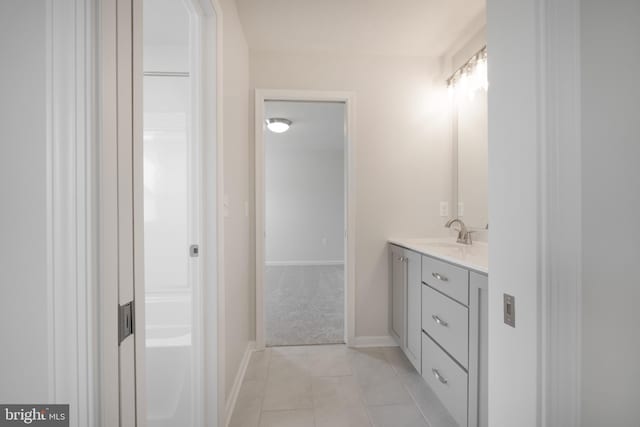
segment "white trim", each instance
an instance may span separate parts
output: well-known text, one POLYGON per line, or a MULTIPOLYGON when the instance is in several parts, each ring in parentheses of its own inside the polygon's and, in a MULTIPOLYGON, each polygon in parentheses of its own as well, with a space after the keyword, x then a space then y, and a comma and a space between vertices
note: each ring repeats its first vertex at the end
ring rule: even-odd
POLYGON ((95 85, 96 3, 92 1, 68 0, 49 0, 46 5, 47 55, 47 281, 49 354, 49 402, 70 404, 72 426, 97 424, 97 325, 97 296, 92 285, 96 282, 96 174, 95 166, 97 121, 95 99, 95 85))
POLYGON ((295 261, 266 261, 264 266, 336 266, 343 265, 346 263, 342 260, 307 260, 295 261))
POLYGON ((542 123, 539 179, 541 192, 540 216, 541 220, 540 239, 541 244, 540 333, 540 398, 541 426, 580 427, 581 377, 581 254, 582 250, 581 193, 581 125, 580 0, 561 1, 539 0, 539 38, 541 119, 542 123))
POLYGON ((100 113, 98 147, 97 151, 99 196, 98 206, 99 224, 99 276, 98 280, 99 292, 99 314, 100 332, 99 336, 100 372, 100 425, 106 426, 119 425, 120 416, 119 395, 119 359, 117 319, 118 294, 117 259, 118 254, 117 229, 117 160, 116 115, 117 111, 116 94, 116 0, 104 0, 99 2, 99 75, 98 96, 100 113))
POLYGON ((258 350, 265 348, 264 314, 264 288, 265 242, 264 237, 265 227, 264 223, 265 213, 264 206, 265 200, 264 191, 264 153, 263 130, 264 100, 311 101, 344 102, 346 106, 345 122, 346 136, 346 210, 345 277, 346 281, 345 298, 345 342, 350 346, 355 336, 355 296, 356 278, 355 274, 356 190, 356 151, 355 92, 274 90, 255 89, 255 192, 256 288, 256 346, 258 350))
POLYGON ((136 422, 139 427, 146 426, 147 418, 146 343, 145 301, 144 234, 144 176, 143 172, 144 152, 143 132, 144 128, 143 57, 143 31, 142 24, 144 20, 143 11, 143 0, 132 0, 132 33, 131 37, 132 49, 132 127, 133 131, 132 142, 132 170, 133 202, 132 206, 133 232, 133 296, 135 303, 134 319, 135 331, 135 351, 134 355, 135 375, 136 422))
POLYGON ((200 271, 202 287, 202 317, 205 327, 203 332, 204 350, 203 364, 204 372, 204 425, 223 425, 225 418, 225 356, 226 352, 225 337, 226 324, 224 274, 224 237, 223 194, 224 190, 223 147, 223 19, 222 8, 217 0, 192 0, 192 4, 197 3, 200 7, 200 23, 202 31, 202 50, 209 54, 201 60, 202 75, 216 77, 204 79, 202 102, 203 113, 201 122, 203 142, 202 146, 201 181, 203 196, 200 219, 201 239, 201 250, 200 271), (215 117, 215 120, 206 120, 205 117, 215 117), (207 167, 215 164, 215 168, 207 167))
POLYGON ((348 346, 355 348, 385 347, 399 347, 396 339, 391 336, 357 336, 352 339, 352 343, 348 346))
POLYGON ((225 427, 229 426, 231 419, 239 394, 247 369, 251 356, 255 348, 255 341, 248 342, 242 358, 232 387, 230 393, 229 398, 226 403, 225 414, 225 421, 224 425, 225 427))

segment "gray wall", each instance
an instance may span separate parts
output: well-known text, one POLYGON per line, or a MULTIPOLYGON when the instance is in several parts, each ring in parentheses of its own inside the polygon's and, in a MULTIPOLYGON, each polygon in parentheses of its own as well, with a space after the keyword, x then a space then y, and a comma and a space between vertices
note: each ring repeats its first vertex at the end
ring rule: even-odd
POLYGON ((0 376, 0 402, 28 402, 39 403, 48 401, 49 374, 48 363, 46 211, 46 146, 45 61, 46 57, 45 32, 46 1, 3 0, 0 4, 0 114, 0 376))
POLYGON ((583 280, 582 427, 627 427, 640 425, 640 279, 640 167, 640 85, 640 3, 636 0, 620 0, 614 1, 582 0, 582 136, 583 280))

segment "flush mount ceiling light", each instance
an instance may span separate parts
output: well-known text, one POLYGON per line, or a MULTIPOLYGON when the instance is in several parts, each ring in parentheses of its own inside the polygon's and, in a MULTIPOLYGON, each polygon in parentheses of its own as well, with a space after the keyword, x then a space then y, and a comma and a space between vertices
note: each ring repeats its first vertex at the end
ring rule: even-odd
POLYGON ((268 129, 275 133, 282 133, 287 131, 290 127, 292 123, 290 120, 283 118, 270 118, 265 120, 268 129))

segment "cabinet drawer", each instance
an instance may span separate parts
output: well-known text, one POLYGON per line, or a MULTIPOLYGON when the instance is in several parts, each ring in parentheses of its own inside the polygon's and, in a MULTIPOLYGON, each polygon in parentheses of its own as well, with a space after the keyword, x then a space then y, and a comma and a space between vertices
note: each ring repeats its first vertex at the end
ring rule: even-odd
POLYGON ((450 264, 426 256, 422 256, 422 281, 425 283, 456 300, 468 306, 468 295, 469 291, 468 280, 468 271, 450 264))
POLYGON ((461 368, 425 334, 423 332, 422 339, 422 374, 424 379, 450 413, 459 426, 466 427, 468 423, 467 416, 468 404, 467 400, 468 382, 467 373, 461 368))
POLYGON ((458 361, 462 365, 468 369, 468 354, 469 320, 468 308, 434 290, 426 285, 422 285, 422 328, 442 347, 458 361))

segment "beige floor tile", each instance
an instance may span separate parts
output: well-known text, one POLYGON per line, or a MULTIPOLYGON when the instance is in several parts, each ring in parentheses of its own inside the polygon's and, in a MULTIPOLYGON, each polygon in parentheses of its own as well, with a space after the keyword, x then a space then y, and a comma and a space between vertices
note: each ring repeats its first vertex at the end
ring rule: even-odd
POLYGON ((312 387, 313 403, 315 408, 334 407, 349 407, 358 406, 363 403, 362 396, 360 388, 355 380, 352 376, 347 376, 343 377, 316 377, 312 379, 312 387))
POLYGON ((260 406, 255 407, 251 407, 235 408, 228 427, 258 427, 261 413, 260 406))
POLYGON ((288 379, 268 380, 266 387, 265 396, 263 402, 263 411, 285 410, 298 409, 307 409, 313 407, 311 382, 310 378, 286 378, 288 379))
MULTIPOLYGON (((326 346, 278 347, 255 353, 250 362, 247 376, 240 390, 230 427, 369 427, 373 425, 381 427, 427 427, 423 414, 426 410, 436 423, 446 420, 435 403, 439 403, 420 376, 411 366, 399 349, 382 348, 350 349, 343 345, 326 346)), ((451 424, 440 423, 445 427, 451 424)))
POLYGON ((396 377, 394 377, 382 382, 376 382, 368 384, 360 385, 364 401, 368 405, 387 405, 394 404, 413 403, 412 399, 402 382, 396 377))
POLYGON ((277 380, 283 381, 292 379, 310 377, 310 368, 309 357, 305 354, 292 354, 285 356, 274 354, 272 355, 268 371, 268 380, 271 382, 277 380))
POLYGON ((368 385, 387 382, 397 377, 396 372, 388 362, 382 351, 374 351, 367 349, 367 351, 360 351, 356 353, 350 358, 352 371, 359 384, 363 386, 368 385))
POLYGON ((429 427, 425 420, 414 404, 404 404, 402 405, 390 405, 370 407, 367 408, 373 424, 376 427, 429 427))
POLYGON ((229 427, 256 427, 258 426, 266 384, 264 380, 245 380, 240 389, 229 427))
POLYGON ((350 363, 348 353, 342 348, 334 348, 332 349, 322 349, 309 354, 309 371, 310 375, 318 377, 339 376, 346 376, 352 374, 351 364, 350 363))
POLYGON ((400 375, 408 373, 417 372, 414 367, 399 347, 390 347, 384 349, 384 353, 387 360, 399 376, 400 375))
POLYGON ((245 375, 245 380, 265 380, 267 377, 271 353, 271 349, 265 349, 265 350, 253 352, 249 361, 245 375))
POLYGON ((370 427, 371 423, 364 405, 360 404, 361 405, 346 407, 333 406, 318 408, 319 407, 314 408, 315 422, 315 427, 370 427))
POLYGON ((314 427, 314 418, 313 411, 308 409, 304 409, 300 410, 280 411, 267 411, 262 413, 259 426, 262 427, 314 427))

